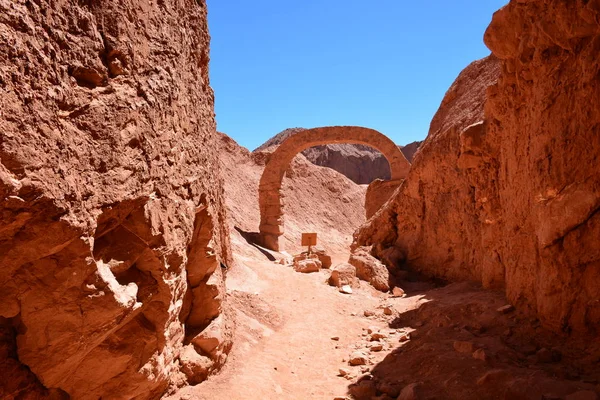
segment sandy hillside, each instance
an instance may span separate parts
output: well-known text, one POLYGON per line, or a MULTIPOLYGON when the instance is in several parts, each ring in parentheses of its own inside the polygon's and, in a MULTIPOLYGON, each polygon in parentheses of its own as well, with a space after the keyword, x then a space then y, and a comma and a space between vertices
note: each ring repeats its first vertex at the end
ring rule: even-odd
MULTIPOLYGON (((364 201, 367 185, 358 185, 332 169, 316 166, 306 160, 304 156, 299 155, 294 160, 284 179, 283 190, 285 209, 285 247, 289 253, 301 251, 300 240, 301 232, 318 232, 319 242, 332 253, 346 252, 352 241, 352 234, 365 220, 364 201)), ((233 251, 245 255, 255 254, 259 251, 247 246, 247 238, 258 231, 260 216, 258 202, 258 185, 268 153, 251 153, 224 134, 221 139, 222 156, 221 161, 221 168, 225 183, 225 197, 232 228, 232 241, 233 251)))

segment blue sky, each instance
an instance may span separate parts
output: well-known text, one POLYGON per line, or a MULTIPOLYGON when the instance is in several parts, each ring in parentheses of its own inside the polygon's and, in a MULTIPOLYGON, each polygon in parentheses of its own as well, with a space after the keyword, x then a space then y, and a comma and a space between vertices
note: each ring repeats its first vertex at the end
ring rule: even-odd
POLYGON ((505 4, 508 0, 432 0, 428 1, 374 0, 369 2, 362 0, 207 0, 211 41, 210 80, 215 93, 215 105, 218 130, 229 135, 242 145, 252 150, 283 129, 291 127, 313 127, 333 125, 358 125, 380 130, 400 145, 425 138, 431 120, 445 93, 460 71, 472 61, 486 56, 490 53, 483 43, 483 34, 494 12, 505 4))

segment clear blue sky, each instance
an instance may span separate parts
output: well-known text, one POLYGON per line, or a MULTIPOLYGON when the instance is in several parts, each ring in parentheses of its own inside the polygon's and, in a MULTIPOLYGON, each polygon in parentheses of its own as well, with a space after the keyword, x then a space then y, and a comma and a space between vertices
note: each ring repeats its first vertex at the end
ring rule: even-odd
POLYGON ((460 71, 472 61, 486 56, 490 53, 483 43, 483 34, 494 12, 505 4, 508 0, 439 0, 421 1, 387 0, 207 0, 211 41, 210 80, 214 90, 218 130, 227 134, 251 150, 285 128, 336 125, 359 125, 379 130, 401 145, 425 138, 431 120, 445 93, 460 71))

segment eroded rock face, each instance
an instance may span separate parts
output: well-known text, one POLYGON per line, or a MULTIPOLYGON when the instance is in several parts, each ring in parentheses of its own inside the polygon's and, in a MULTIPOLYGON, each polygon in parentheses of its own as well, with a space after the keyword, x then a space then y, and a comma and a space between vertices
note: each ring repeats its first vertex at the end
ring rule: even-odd
POLYGON ((484 37, 494 56, 470 65, 451 87, 432 123, 429 136, 415 158, 410 175, 391 204, 359 233, 356 244, 375 244, 376 254, 391 248, 402 255, 400 262, 431 275, 452 279, 482 281, 486 287, 504 287, 510 302, 539 316, 546 325, 556 330, 596 334, 600 326, 600 247, 597 239, 600 233, 600 177, 598 173, 599 135, 600 64, 597 57, 600 40, 600 3, 588 1, 512 1, 495 15, 484 37))
MULTIPOLYGON (((69 396, 82 399, 113 398, 158 398, 169 386, 198 381, 223 362, 222 353, 208 354, 196 346, 199 359, 190 356, 188 343, 222 320, 223 268, 230 260, 218 163, 213 149, 217 147, 213 108, 213 94, 208 81, 209 40, 204 1, 141 3, 132 0, 95 2, 70 1, 54 2, 0 1, 0 290, 1 364, 8 367, 9 384, 0 381, 0 398, 11 398, 26 393, 32 396, 69 396), (190 378, 192 370, 200 371, 190 378)), ((230 346, 230 337, 224 334, 221 349, 230 346)))

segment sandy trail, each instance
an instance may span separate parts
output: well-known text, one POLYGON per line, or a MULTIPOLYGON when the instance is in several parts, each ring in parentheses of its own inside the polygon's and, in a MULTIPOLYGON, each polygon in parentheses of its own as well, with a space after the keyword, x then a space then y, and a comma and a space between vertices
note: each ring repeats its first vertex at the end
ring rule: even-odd
MULTIPOLYGON (((386 326, 385 322, 369 320, 363 316, 364 310, 376 308, 387 295, 377 292, 365 283, 351 295, 340 294, 336 288, 327 285, 328 271, 310 274, 296 273, 290 268, 267 261, 245 259, 227 276, 228 300, 236 309, 237 324, 235 346, 223 371, 197 387, 185 388, 177 394, 181 399, 267 399, 274 398, 297 399, 329 399, 346 394, 349 381, 338 376, 339 367, 347 367, 347 360, 364 329, 371 325, 386 326), (339 341, 331 339, 339 336, 339 341)), ((337 255, 336 259, 343 259, 345 255, 337 255)))

